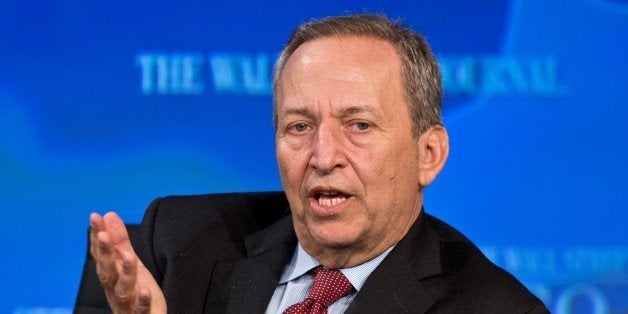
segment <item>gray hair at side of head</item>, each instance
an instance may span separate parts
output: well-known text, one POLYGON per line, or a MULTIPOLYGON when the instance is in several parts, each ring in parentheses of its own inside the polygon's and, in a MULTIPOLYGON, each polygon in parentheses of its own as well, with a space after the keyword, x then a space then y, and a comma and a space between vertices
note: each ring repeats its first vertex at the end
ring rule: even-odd
POLYGON ((413 134, 417 138, 432 125, 442 125, 441 110, 442 94, 441 76, 437 61, 423 36, 405 26, 399 21, 393 21, 384 16, 369 14, 344 15, 305 22, 294 30, 275 64, 273 75, 273 123, 277 128, 277 107, 279 84, 282 71, 287 61, 297 48, 306 42, 320 38, 351 36, 358 36, 377 38, 391 43, 395 48, 402 62, 402 71, 405 94, 405 99, 408 105, 413 123, 413 134))

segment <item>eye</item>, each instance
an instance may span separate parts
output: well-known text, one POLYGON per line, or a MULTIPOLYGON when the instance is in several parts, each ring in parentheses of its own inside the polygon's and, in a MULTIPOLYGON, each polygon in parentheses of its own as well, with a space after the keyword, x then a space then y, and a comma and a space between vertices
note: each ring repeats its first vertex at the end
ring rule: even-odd
POLYGON ((362 132, 364 131, 368 131, 372 126, 370 123, 366 122, 357 122, 352 124, 352 128, 356 131, 362 132))
POLYGON ((296 132, 300 133, 304 132, 308 130, 308 125, 305 123, 297 123, 293 125, 289 128, 296 132))
POLYGON ((364 122, 360 122, 355 124, 358 129, 363 131, 368 129, 370 128, 370 124, 364 122))

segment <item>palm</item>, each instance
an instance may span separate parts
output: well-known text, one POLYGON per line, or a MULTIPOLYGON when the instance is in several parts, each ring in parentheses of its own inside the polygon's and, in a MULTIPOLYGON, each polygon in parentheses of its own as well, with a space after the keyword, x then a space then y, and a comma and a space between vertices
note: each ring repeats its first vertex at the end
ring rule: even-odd
POLYGON ((91 238, 92 245, 90 249, 96 261, 98 273, 105 290, 109 304, 115 313, 136 312, 138 307, 142 307, 140 299, 140 294, 147 295, 150 304, 145 307, 151 312, 166 313, 166 304, 164 296, 152 275, 139 259, 133 249, 125 225, 118 215, 114 213, 109 213, 102 217, 92 214, 91 223, 92 227, 91 238), (125 268, 123 260, 129 262, 125 268))

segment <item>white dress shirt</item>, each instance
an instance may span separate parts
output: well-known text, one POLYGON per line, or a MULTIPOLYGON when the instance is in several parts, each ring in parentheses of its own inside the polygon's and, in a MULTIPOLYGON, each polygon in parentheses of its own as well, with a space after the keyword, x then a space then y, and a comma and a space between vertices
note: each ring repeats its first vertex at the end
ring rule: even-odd
MULTIPOLYGON (((287 308, 292 305, 303 301, 307 296, 313 283, 314 277, 307 272, 321 264, 303 249, 299 243, 294 252, 290 262, 285 267, 276 289, 266 311, 267 314, 281 313, 287 308)), ((371 260, 355 267, 339 269, 356 290, 329 306, 328 311, 329 314, 342 313, 347 309, 357 293, 362 287, 368 277, 394 247, 393 246, 371 260)))

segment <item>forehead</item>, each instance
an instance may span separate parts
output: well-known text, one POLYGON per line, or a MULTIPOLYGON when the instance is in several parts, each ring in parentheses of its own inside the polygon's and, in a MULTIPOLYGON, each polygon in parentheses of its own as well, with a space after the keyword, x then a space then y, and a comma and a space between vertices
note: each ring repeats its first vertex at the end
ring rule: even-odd
POLYGON ((394 47, 390 42, 380 39, 369 37, 345 36, 338 37, 325 37, 305 42, 294 51, 284 66, 282 78, 299 72, 318 73, 330 75, 329 70, 335 69, 334 73, 340 78, 353 79, 360 79, 360 75, 363 75, 370 71, 381 72, 400 70, 400 60, 394 47))
POLYGON ((285 65, 280 78, 277 99, 279 104, 298 96, 302 102, 304 97, 328 97, 336 100, 359 97, 402 97, 401 84, 401 61, 393 45, 385 40, 368 37, 345 36, 343 37, 327 37, 308 41, 295 50, 285 65))

